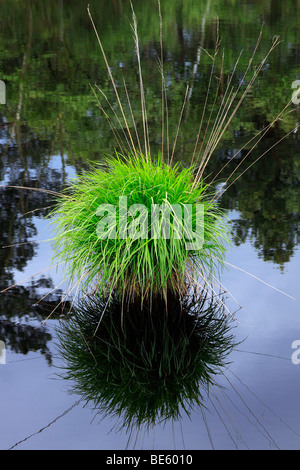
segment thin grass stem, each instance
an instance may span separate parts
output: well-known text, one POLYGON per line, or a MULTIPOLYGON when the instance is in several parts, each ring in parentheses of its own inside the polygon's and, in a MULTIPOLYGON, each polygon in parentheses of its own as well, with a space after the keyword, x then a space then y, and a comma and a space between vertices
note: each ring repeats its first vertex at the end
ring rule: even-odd
POLYGON ((127 121, 124 111, 117 89, 110 67, 108 63, 106 55, 104 50, 94 22, 88 5, 87 9, 88 13, 90 19, 97 39, 102 55, 104 59, 107 70, 109 74, 110 79, 112 83, 113 87, 119 106, 128 134, 129 138, 131 142, 131 145, 134 150, 135 155, 137 153, 136 152, 134 144, 130 130, 127 121))

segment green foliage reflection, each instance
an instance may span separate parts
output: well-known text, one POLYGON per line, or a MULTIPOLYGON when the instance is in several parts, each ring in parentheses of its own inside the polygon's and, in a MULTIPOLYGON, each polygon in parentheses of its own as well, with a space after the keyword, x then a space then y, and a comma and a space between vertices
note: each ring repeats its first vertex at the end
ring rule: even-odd
POLYGON ((125 313, 116 296, 108 305, 106 298, 96 298, 86 299, 76 307, 71 318, 60 321, 58 332, 59 348, 65 363, 63 376, 72 382, 72 390, 77 393, 99 413, 117 418, 118 424, 127 428, 142 425, 150 426, 156 423, 170 419, 179 419, 183 413, 189 414, 193 408, 203 406, 203 400, 217 374, 221 372, 234 345, 234 339, 231 333, 231 319, 225 315, 219 298, 213 299, 203 298, 195 294, 180 300, 171 293, 166 300, 156 297, 151 304, 144 303, 142 312, 139 302, 132 304, 125 313))

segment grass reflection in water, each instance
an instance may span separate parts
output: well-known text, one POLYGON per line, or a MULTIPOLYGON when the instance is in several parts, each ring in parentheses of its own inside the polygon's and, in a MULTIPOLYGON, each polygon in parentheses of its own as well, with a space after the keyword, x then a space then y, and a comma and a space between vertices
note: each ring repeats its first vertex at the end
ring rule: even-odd
POLYGON ((181 299, 170 293, 166 301, 159 296, 152 300, 152 304, 143 303, 143 312, 138 302, 131 304, 123 318, 122 303, 115 297, 107 306, 105 298, 99 296, 84 300, 74 310, 69 319, 61 320, 58 332, 60 352, 65 362, 63 377, 72 381, 73 391, 80 394, 87 403, 94 406, 96 412, 102 415, 116 417, 119 425, 128 429, 134 426, 146 425, 148 427, 170 419, 179 419, 201 405, 215 377, 226 364, 229 353, 234 346, 234 338, 231 332, 231 317, 225 314, 222 304, 216 299, 194 295, 181 299))

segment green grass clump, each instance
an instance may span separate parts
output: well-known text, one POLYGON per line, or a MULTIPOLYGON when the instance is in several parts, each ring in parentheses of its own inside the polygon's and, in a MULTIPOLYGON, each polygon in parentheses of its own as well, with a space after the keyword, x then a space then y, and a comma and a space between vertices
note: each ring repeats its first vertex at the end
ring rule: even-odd
POLYGON ((81 395, 86 404, 90 405, 97 414, 117 418, 116 425, 132 430, 132 426, 152 426, 162 421, 180 419, 182 413, 189 415, 192 410, 203 406, 209 387, 215 383, 216 377, 228 363, 228 355, 236 344, 231 331, 231 318, 225 315, 221 304, 215 299, 207 300, 196 295, 187 296, 179 301, 177 296, 168 292, 168 316, 164 315, 166 299, 159 297, 151 309, 149 302, 145 302, 142 312, 138 304, 132 304, 122 322, 123 306, 115 294, 106 310, 107 298, 101 297, 87 298, 76 306, 70 318, 62 319, 57 330, 59 341, 59 349, 63 360, 62 377, 69 382, 71 391, 81 395), (98 318, 102 318, 100 326, 98 318))
MULTIPOLYGON (((149 296, 162 293, 169 289, 178 293, 184 293, 187 283, 208 277, 223 257, 227 240, 227 228, 221 211, 216 203, 212 203, 212 197, 209 186, 203 184, 193 185, 193 168, 179 168, 176 164, 172 167, 160 161, 154 162, 142 156, 123 159, 118 155, 114 158, 108 159, 105 165, 99 166, 73 180, 69 187, 59 200, 54 212, 57 234, 55 246, 56 256, 66 264, 67 276, 74 285, 77 281, 86 292, 108 293, 115 289, 119 296, 131 300, 137 296, 143 299, 149 296), (177 204, 182 208, 189 203, 194 208, 191 218, 191 227, 196 228, 196 204, 203 204, 204 216, 204 242, 201 249, 187 249, 187 237, 191 239, 192 235, 189 231, 179 239, 177 219, 171 215, 170 220, 170 233, 168 238, 162 238, 163 218, 160 219, 159 234, 157 238, 153 237, 151 218, 151 208, 152 204, 177 204), (141 203, 147 210, 148 218, 145 236, 124 236, 120 226, 119 197, 127 197, 127 207, 141 203), (114 223, 107 222, 107 212, 104 218, 99 216, 98 207, 107 203, 116 209, 114 223), (110 236, 99 237, 98 224, 105 219, 105 233, 110 236)), ((126 229, 132 230, 132 224, 136 224, 137 217, 128 215, 126 229)), ((137 235, 142 227, 137 224, 137 235)))

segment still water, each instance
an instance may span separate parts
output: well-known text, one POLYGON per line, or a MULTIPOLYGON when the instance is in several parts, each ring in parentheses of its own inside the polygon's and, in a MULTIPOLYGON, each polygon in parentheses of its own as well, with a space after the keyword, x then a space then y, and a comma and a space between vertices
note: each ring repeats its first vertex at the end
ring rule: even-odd
MULTIPOLYGON (((216 383, 204 399, 204 407, 195 407, 189 418, 183 410, 181 418, 152 426, 120 430, 109 409, 99 414, 70 391, 72 384, 60 377, 63 363, 56 331, 63 303, 51 314, 62 300, 70 301, 62 270, 53 268, 53 227, 46 218, 53 202, 47 192, 1 187, 0 264, 0 290, 15 286, 1 294, 0 331, 0 371, 1 449, 300 449, 300 355, 294 347, 300 339, 299 281, 300 277, 300 155, 299 132, 290 132, 298 125, 299 115, 296 104, 292 112, 276 123, 250 156, 249 164, 264 154, 223 194, 221 202, 231 221, 233 243, 227 254, 227 268, 219 277, 227 293, 226 305, 235 313, 233 333, 238 344, 228 358, 230 362, 215 379, 216 383)), ((88 168, 89 161, 100 161, 104 153, 112 153, 116 145, 110 126, 99 110, 90 85, 97 84, 109 98, 113 109, 117 110, 107 72, 83 1, 70 2, 66 0, 45 3, 28 1, 4 3, 0 31, 0 77, 6 85, 6 104, 0 104, 0 179, 2 185, 30 187, 58 191, 65 187, 70 179, 88 168)), ((170 138, 174 137, 187 84, 191 91, 178 137, 175 159, 189 164, 210 78, 211 58, 218 33, 224 50, 224 76, 230 74, 239 54, 243 50, 235 80, 241 80, 263 24, 262 37, 255 60, 259 62, 266 54, 275 35, 280 35, 281 42, 267 60, 256 84, 226 132, 207 169, 207 174, 215 175, 256 131, 272 121, 291 97, 293 82, 300 78, 300 3, 293 1, 180 1, 162 0, 163 46, 169 113, 170 138)), ((90 7, 118 87, 124 91, 123 77, 129 90, 138 128, 142 128, 139 96, 137 66, 132 35, 130 1, 95 1, 90 7)), ((138 24, 149 128, 152 148, 161 148, 161 97, 158 58, 160 54, 160 33, 157 1, 133 1, 138 24)), ((223 184, 245 153, 242 149, 216 181, 223 184)), ((106 99, 101 96, 102 107, 109 109, 106 99)), ((122 127, 113 114, 114 127, 122 127)))

